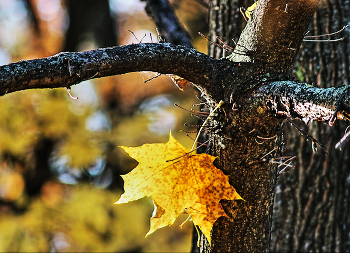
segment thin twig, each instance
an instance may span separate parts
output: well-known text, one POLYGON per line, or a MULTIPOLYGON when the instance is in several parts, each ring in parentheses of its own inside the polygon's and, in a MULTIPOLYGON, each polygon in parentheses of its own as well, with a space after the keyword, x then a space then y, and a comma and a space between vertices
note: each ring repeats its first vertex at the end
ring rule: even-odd
POLYGON ((66 88, 68 94, 71 99, 77 100, 78 98, 79 97, 72 96, 71 92, 70 94, 71 88, 69 87, 66 88))
POLYGON ((309 36, 303 36, 306 38, 315 38, 320 37, 331 36, 339 33, 346 29, 348 26, 347 24, 346 26, 345 26, 341 29, 335 32, 328 34, 319 35, 309 36))
MULTIPOLYGON (((186 136, 193 140, 193 141, 196 140, 187 133, 186 136)), ((209 145, 208 144, 200 143, 201 146, 202 144, 208 147, 209 145)), ((194 133, 196 133, 195 131, 194 133)))
POLYGON ((193 127, 197 128, 198 127, 200 126, 198 125, 193 125, 186 123, 184 123, 184 126, 193 127))
MULTIPOLYGON (((345 30, 348 26, 347 24, 346 26, 345 26, 341 29, 335 32, 327 34, 320 35, 308 36, 303 36, 306 38, 316 38, 330 36, 335 35, 345 30)), ((339 39, 335 39, 317 40, 319 39, 313 40, 305 39, 302 41, 315 42, 334 42, 341 41, 345 38, 337 38, 339 39)))
POLYGON ((200 32, 198 32, 199 35, 208 41, 217 46, 223 49, 224 50, 225 50, 227 49, 223 46, 213 41, 206 36, 200 32))
POLYGON ((194 109, 189 110, 175 103, 174 105, 186 111, 191 113, 195 113, 199 115, 204 115, 202 114, 207 115, 210 113, 206 112, 202 112, 193 110, 194 109))
POLYGON ((343 36, 342 38, 335 39, 321 40, 309 40, 305 39, 302 41, 311 42, 335 42, 344 40, 343 36))
POLYGON ((292 161, 290 161, 285 167, 278 172, 278 176, 282 174, 284 170, 288 167, 292 167, 292 168, 295 166, 290 165, 292 161))
MULTIPOLYGON (((282 165, 289 161, 297 157, 295 156, 288 158, 287 160, 282 163, 282 165)), ((281 165, 277 166, 280 167, 281 165)), ((284 158, 279 158, 282 159, 284 158)))
POLYGON ((157 75, 150 78, 144 81, 144 83, 146 83, 161 76, 163 74, 159 73, 157 75))
POLYGON ((322 144, 309 134, 303 130, 298 127, 291 119, 287 118, 287 121, 292 125, 300 132, 304 135, 306 136, 306 138, 311 140, 312 142, 317 144, 328 154, 327 150, 325 148, 322 144))
POLYGON ((274 149, 270 151, 262 157, 259 159, 264 161, 264 158, 275 151, 276 150, 279 148, 275 147, 274 149))
MULTIPOLYGON (((134 33, 135 32, 130 31, 132 30, 126 30, 131 33, 138 42, 139 44, 140 42, 141 44, 142 38, 141 41, 139 40, 138 39, 134 33)), ((144 37, 143 36, 143 38, 144 38, 144 37)))
POLYGON ((234 50, 235 49, 231 47, 227 44, 220 38, 217 36, 216 35, 216 39, 218 39, 225 47, 228 51, 233 52, 234 50))
POLYGON ((350 131, 347 131, 341 139, 335 146, 336 149, 340 149, 341 150, 346 143, 350 140, 350 138, 348 138, 350 135, 350 131))

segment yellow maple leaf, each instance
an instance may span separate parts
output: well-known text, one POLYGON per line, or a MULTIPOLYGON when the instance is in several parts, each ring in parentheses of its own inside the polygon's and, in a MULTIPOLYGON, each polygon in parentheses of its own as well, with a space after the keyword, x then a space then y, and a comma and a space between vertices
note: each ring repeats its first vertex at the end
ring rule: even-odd
POLYGON ((205 154, 196 155, 188 153, 184 147, 173 138, 171 134, 168 143, 149 144, 145 144, 140 147, 122 147, 130 156, 139 162, 138 166, 128 174, 123 175, 125 192, 115 204, 125 203, 139 199, 146 196, 152 197, 154 201, 155 209, 154 215, 151 219, 151 227, 147 236, 159 228, 173 224, 178 215, 184 212, 191 214, 195 225, 199 226, 206 237, 210 239, 210 232, 214 222, 219 217, 225 214, 219 202, 222 199, 228 199, 233 200, 242 198, 236 192, 234 188, 228 183, 228 177, 220 170, 216 168, 213 164, 215 157, 205 154))

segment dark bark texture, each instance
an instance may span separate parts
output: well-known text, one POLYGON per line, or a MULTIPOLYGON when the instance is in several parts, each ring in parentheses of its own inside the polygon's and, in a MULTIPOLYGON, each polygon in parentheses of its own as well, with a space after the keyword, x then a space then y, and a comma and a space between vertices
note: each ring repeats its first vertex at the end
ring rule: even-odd
MULTIPOLYGON (((239 10, 241 6, 242 7, 246 7, 251 5, 254 1, 244 0, 230 0, 226 1, 220 0, 210 0, 209 17, 209 39, 212 41, 220 44, 219 38, 225 43, 232 48, 236 47, 234 41, 237 42, 243 29, 245 28, 246 22, 243 17, 239 10)), ((224 50, 213 43, 208 43, 208 53, 210 56, 218 59, 229 55, 231 52, 224 50)))
POLYGON ((210 80, 215 80, 216 75, 221 72, 221 69, 225 69, 225 63, 211 58, 195 50, 166 43, 151 43, 147 44, 137 44, 119 47, 101 49, 77 53, 61 53, 51 57, 26 61, 22 61, 0 67, 0 94, 5 94, 24 89, 68 87, 89 79, 120 74, 137 71, 156 71, 160 73, 166 74, 170 73, 179 75, 193 82, 206 86, 210 80), (202 75, 206 73, 209 75, 202 75))
MULTIPOLYGON (((233 110, 233 103, 223 106, 223 110, 213 122, 212 124, 220 125, 220 133, 213 131, 208 131, 208 137, 213 139, 209 153, 218 157, 214 164, 229 175, 231 183, 246 201, 222 201, 223 206, 229 218, 220 217, 214 225, 212 233, 212 245, 209 245, 203 236, 201 240, 201 252, 237 252, 241 251, 254 252, 265 252, 269 244, 270 232, 270 212, 272 207, 276 173, 276 167, 260 159, 265 155, 270 153, 273 157, 277 151, 273 148, 278 140, 279 120, 272 116, 268 117, 264 112, 264 103, 255 99, 246 99, 239 110, 233 110), (259 137, 267 139, 259 143, 255 142, 259 137)), ((210 12, 211 40, 215 41, 216 36, 222 35, 225 43, 230 44, 228 34, 232 33, 232 27, 220 26, 226 23, 221 19, 236 21, 237 26, 241 20, 237 15, 238 7, 236 2, 229 3, 217 1, 212 1, 210 12)), ((209 50, 210 55, 218 57, 223 55, 222 51, 210 45, 209 50)), ((246 74, 245 78, 232 80, 233 84, 246 83, 245 88, 250 85, 246 74)), ((266 71, 262 69, 258 71, 266 71)))
MULTIPOLYGON (((274 208, 273 225, 271 251, 296 252, 350 252, 350 246, 350 165, 350 149, 349 145, 340 150, 335 149, 335 144, 342 138, 348 123, 337 121, 332 128, 321 122, 314 122, 307 125, 295 122, 302 128, 311 134, 327 148, 328 155, 322 150, 313 152, 311 143, 296 130, 287 123, 285 129, 285 151, 284 155, 297 156, 293 161, 294 169, 288 169, 279 177, 274 208)), ((348 85, 350 80, 349 71, 350 63, 349 55, 350 51, 349 28, 331 38, 345 37, 342 42, 304 42, 299 55, 296 67, 300 78, 304 81, 315 86, 325 88, 348 85)), ((338 31, 345 25, 349 24, 350 18, 349 14, 350 6, 349 1, 341 0, 328 0, 323 1, 318 11, 314 16, 308 35, 319 35, 338 31)), ((321 37, 318 39, 328 39, 328 37, 321 37)))

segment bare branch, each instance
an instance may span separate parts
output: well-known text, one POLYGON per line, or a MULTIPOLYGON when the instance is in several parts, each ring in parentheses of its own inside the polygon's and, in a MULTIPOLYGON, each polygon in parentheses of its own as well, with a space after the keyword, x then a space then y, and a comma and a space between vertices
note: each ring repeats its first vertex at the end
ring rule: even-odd
POLYGON ((273 66, 277 69, 287 70, 292 67, 310 21, 319 3, 319 0, 260 0, 252 13, 250 18, 244 30, 241 35, 236 48, 236 53, 231 54, 230 59, 237 62, 240 61, 261 63, 266 65, 273 66))
POLYGON ((334 116, 338 119, 348 119, 348 115, 350 112, 350 102, 349 98, 350 86, 323 88, 314 87, 307 84, 291 81, 278 81, 265 86, 261 87, 258 92, 267 98, 267 102, 270 108, 275 111, 276 114, 293 118, 300 118, 307 123, 307 122, 315 120, 320 121, 331 121, 334 116))
POLYGON ((180 76, 203 87, 207 87, 216 74, 220 70, 223 63, 191 48, 173 45, 168 43, 149 43, 145 44, 136 44, 75 53, 71 52, 64 52, 51 57, 18 62, 5 65, 0 67, 0 94, 3 95, 11 92, 28 89, 41 88, 49 88, 68 87, 86 80, 138 71, 152 71, 164 74, 175 74, 180 76))
POLYGON ((186 31, 181 25, 174 13, 174 12, 168 1, 169 0, 141 0, 146 2, 146 11, 149 16, 151 16, 160 32, 161 35, 167 42, 178 45, 182 45, 188 47, 193 47, 191 41, 189 34, 186 31))

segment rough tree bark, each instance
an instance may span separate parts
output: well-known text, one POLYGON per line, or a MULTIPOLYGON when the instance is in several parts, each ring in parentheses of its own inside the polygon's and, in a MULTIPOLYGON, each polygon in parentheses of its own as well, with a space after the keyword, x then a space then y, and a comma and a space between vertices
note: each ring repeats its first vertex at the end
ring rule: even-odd
MULTIPOLYGON (((287 123, 285 131, 285 156, 298 156, 293 161, 294 169, 288 169, 279 177, 274 208, 273 225, 271 251, 316 252, 350 252, 350 211, 349 178, 350 174, 349 165, 350 154, 349 145, 344 146, 342 150, 335 150, 335 145, 343 136, 348 123, 339 121, 331 128, 322 122, 313 122, 306 125, 300 121, 298 125, 311 134, 327 148, 328 154, 321 150, 313 152, 311 143, 297 131, 287 123)), ((300 51, 296 67, 301 78, 308 83, 321 87, 343 86, 350 84, 349 66, 350 60, 349 55, 350 51, 349 28, 333 36, 320 37, 316 39, 335 39, 344 37, 344 41, 332 42, 304 42, 300 51)), ((307 35, 318 35, 337 32, 350 22, 350 18, 348 14, 350 7, 349 1, 341 0, 328 0, 323 2, 314 16, 307 35)))
MULTIPOLYGON (((220 101, 225 101, 212 120, 212 127, 208 133, 211 143, 209 153, 216 156, 215 165, 230 177, 230 181, 245 201, 220 201, 228 217, 220 217, 214 225, 212 232, 212 246, 203 237, 201 248, 202 252, 265 252, 269 250, 273 199, 276 186, 277 170, 275 160, 279 155, 281 122, 286 118, 296 117, 334 122, 336 118, 347 118, 350 106, 348 87, 331 88, 326 90, 293 81, 292 68, 308 25, 319 3, 317 0, 260 0, 240 38, 238 47, 229 59, 216 60, 191 48, 164 43, 156 44, 139 44, 80 53, 64 53, 49 58, 18 62, 0 67, 0 94, 31 88, 43 88, 66 87, 88 79, 129 72, 149 70, 167 74, 175 74, 185 78, 194 83, 201 91, 210 110, 214 109, 220 101)), ((215 8, 210 11, 220 11, 215 8)))

